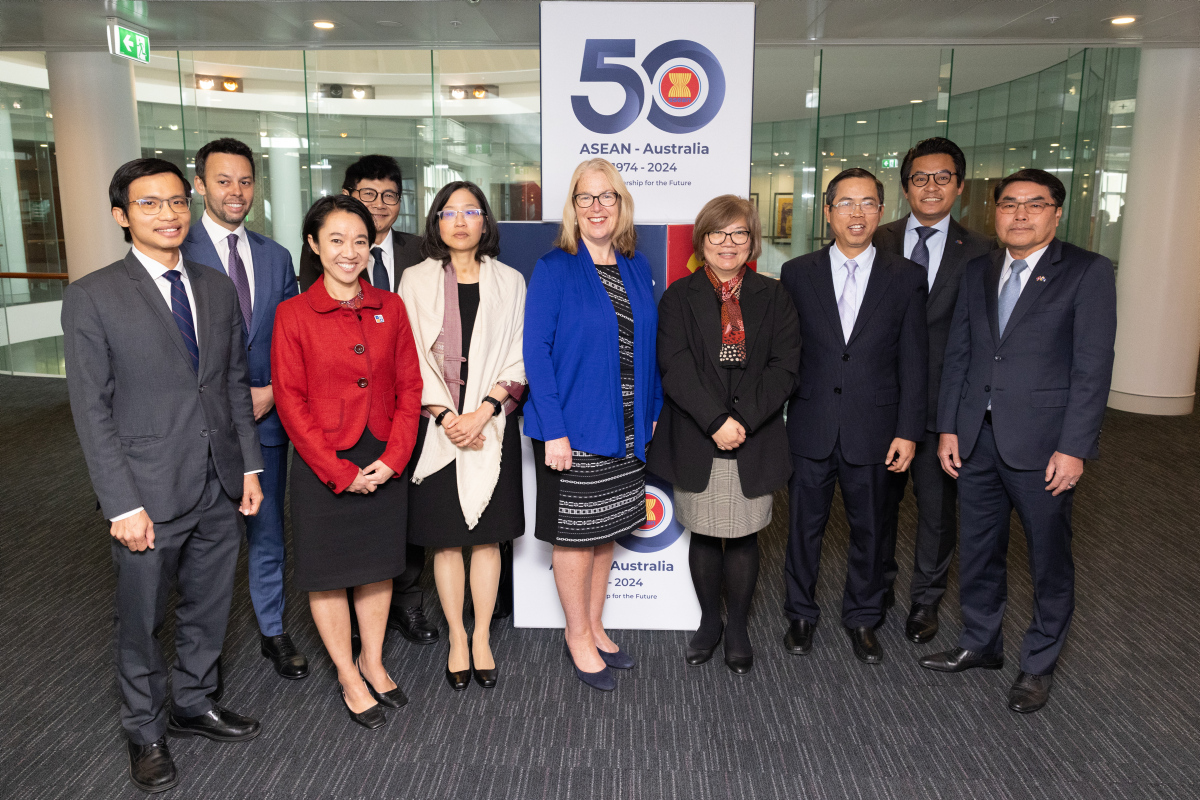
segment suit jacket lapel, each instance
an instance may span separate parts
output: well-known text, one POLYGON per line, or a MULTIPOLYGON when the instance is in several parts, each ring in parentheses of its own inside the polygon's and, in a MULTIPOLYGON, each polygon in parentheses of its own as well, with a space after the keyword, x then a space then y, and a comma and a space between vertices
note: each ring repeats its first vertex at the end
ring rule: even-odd
POLYGON ((831 245, 827 245, 820 253, 816 263, 809 268, 808 275, 819 304, 825 312, 829 322, 837 331, 841 332, 841 322, 837 307, 837 300, 832 275, 832 267, 829 253, 831 245))
POLYGON ((880 227, 880 240, 876 248, 896 255, 903 256, 904 241, 909 215, 905 215, 896 221, 880 227))
POLYGON ((1061 241, 1054 239, 1038 262, 1036 267, 1028 279, 1013 309, 1003 334, 1000 339, 1000 344, 1006 339, 1029 309, 1037 300, 1049 282, 1047 275, 1053 268, 1054 263, 1061 259, 1061 241))
POLYGON ((203 225, 203 220, 198 220, 190 229, 185 241, 192 256, 189 260, 206 265, 218 270, 223 274, 227 274, 225 265, 221 264, 219 256, 211 239, 203 225))
POLYGON ((852 332, 847 345, 854 341, 865 325, 867 320, 882 299, 894 276, 891 266, 892 258, 889 254, 877 250, 866 288, 863 301, 859 309, 852 332))
POLYGON ((689 277, 688 300, 703 340, 705 351, 720 375, 723 383, 727 382, 727 369, 719 363, 719 352, 722 338, 720 310, 720 303, 710 282, 703 270, 699 268, 696 273, 689 277))
POLYGON ((951 218, 947 232, 947 240, 944 246, 941 260, 933 284, 930 288, 927 299, 927 308, 932 305, 937 295, 941 293, 951 282, 951 274, 955 271, 955 267, 962 261, 962 255, 965 245, 963 239, 963 231, 956 221, 951 218))
POLYGON ((212 304, 208 286, 198 270, 193 269, 185 262, 183 268, 187 270, 190 281, 195 304, 193 311, 193 317, 199 348, 199 361, 198 376, 204 376, 209 360, 209 354, 214 348, 214 342, 215 334, 211 326, 212 318, 212 304))
POLYGON ((392 230, 393 279, 393 284, 392 291, 398 294, 400 280, 402 271, 410 265, 400 265, 403 244, 400 232, 392 230))
POLYGON ((259 241, 255 234, 247 232, 253 264, 253 277, 255 291, 250 330, 246 334, 246 343, 249 344, 254 338, 261 324, 261 320, 265 315, 257 313, 260 306, 265 304, 270 293, 271 274, 268 265, 269 252, 263 243, 259 241))
POLYGON ((998 302, 999 280, 1003 267, 1006 249, 998 249, 991 254, 992 262, 985 275, 984 287, 985 295, 985 302, 990 327, 995 344, 999 345, 1001 338, 999 333, 998 314, 998 302))
POLYGON ((137 289, 164 327, 168 339, 173 342, 179 355, 191 366, 191 357, 184 344, 183 337, 175 320, 168 302, 163 297, 150 274, 130 249, 125 259, 125 264, 130 276, 137 284, 137 289))

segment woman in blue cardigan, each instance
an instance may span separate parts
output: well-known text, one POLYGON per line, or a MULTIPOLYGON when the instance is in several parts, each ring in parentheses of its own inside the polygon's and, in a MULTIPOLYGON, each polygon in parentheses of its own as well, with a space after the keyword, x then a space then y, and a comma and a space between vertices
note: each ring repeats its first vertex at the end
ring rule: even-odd
POLYGON ((533 439, 537 465, 536 538, 552 543, 555 582, 566 617, 566 643, 578 677, 590 686, 607 691, 616 687, 610 668, 630 669, 635 662, 606 635, 601 619, 616 539, 640 527, 646 520, 644 470, 646 451, 663 399, 656 357, 657 313, 649 262, 636 248, 633 200, 617 169, 605 159, 593 159, 579 164, 572 177, 556 248, 538 261, 527 290, 523 351, 530 392, 525 408, 525 434, 533 439))

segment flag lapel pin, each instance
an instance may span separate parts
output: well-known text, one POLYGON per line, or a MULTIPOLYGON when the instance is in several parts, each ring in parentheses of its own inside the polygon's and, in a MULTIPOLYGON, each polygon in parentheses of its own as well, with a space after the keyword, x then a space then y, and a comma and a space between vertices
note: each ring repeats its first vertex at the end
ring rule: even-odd
POLYGON ((383 323, 384 319, 383 315, 379 314, 375 314, 374 319, 376 323, 383 323))

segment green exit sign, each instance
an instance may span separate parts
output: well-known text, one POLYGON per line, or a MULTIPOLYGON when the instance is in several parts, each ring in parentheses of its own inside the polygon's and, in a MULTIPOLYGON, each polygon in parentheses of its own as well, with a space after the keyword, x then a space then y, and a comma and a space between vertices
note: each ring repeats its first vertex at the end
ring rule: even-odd
POLYGON ((107 26, 109 50, 111 54, 146 64, 150 62, 150 42, 148 34, 134 29, 118 20, 110 18, 107 26))
POLYGON ((899 158, 893 157, 882 158, 882 169, 890 169, 899 168, 899 158))

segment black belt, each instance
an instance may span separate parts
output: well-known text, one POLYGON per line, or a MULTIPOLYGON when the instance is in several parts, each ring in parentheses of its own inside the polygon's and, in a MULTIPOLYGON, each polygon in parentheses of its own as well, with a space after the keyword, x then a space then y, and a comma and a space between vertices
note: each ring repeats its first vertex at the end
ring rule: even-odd
POLYGON ((985 424, 992 425, 992 413, 990 409, 985 411, 984 420, 985 424))

